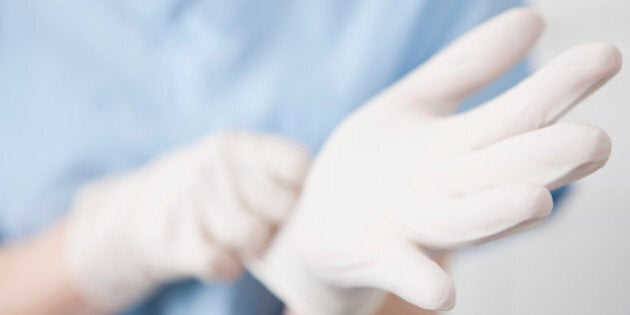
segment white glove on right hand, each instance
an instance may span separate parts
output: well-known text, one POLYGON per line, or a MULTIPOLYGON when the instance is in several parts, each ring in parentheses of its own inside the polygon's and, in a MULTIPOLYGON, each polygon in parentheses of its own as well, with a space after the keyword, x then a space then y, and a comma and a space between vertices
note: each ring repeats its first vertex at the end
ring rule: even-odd
POLYGON ((606 134, 598 128, 577 124, 552 124, 571 107, 603 84, 619 70, 621 62, 619 50, 609 44, 594 44, 577 47, 564 53, 544 68, 509 91, 477 109, 458 115, 449 115, 465 97, 492 81, 520 60, 542 31, 542 21, 531 10, 519 9, 502 14, 466 35, 430 61, 353 114, 336 129, 317 158, 306 181, 298 208, 278 235, 264 258, 250 261, 248 267, 300 315, 365 314, 373 311, 387 290, 420 307, 433 310, 452 308, 455 296, 451 278, 431 259, 432 253, 479 244, 531 228, 546 218, 552 207, 552 199, 548 191, 588 175, 604 165, 610 153, 611 143, 606 134))
POLYGON ((110 177, 89 184, 79 192, 66 223, 67 266, 73 282, 85 302, 98 310, 115 311, 142 297, 163 283, 189 277, 217 280, 236 277, 241 270, 240 255, 262 252, 276 229, 292 209, 299 193, 303 178, 310 164, 308 152, 302 147, 274 136, 251 133, 217 133, 195 144, 174 151, 128 174, 110 177))

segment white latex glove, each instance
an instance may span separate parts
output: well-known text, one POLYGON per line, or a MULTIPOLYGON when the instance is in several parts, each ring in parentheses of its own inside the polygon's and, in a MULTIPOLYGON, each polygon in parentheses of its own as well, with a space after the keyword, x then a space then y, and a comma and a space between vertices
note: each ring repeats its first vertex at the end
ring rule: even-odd
POLYGON ((238 259, 245 253, 257 253, 264 249, 276 227, 287 215, 292 208, 309 165, 309 155, 305 149, 287 141, 267 135, 243 133, 221 133, 207 138, 194 145, 172 152, 129 174, 107 178, 88 185, 77 196, 66 223, 67 233, 66 237, 68 269, 78 290, 87 302, 99 310, 114 311, 142 297, 162 283, 186 277, 196 277, 208 280, 235 278, 242 269, 238 259))
POLYGON ((307 178, 298 207, 276 237, 265 257, 248 261, 248 267, 299 315, 364 314, 374 311, 387 290, 419 307, 432 310, 449 309, 454 305, 455 294, 451 279, 431 258, 434 253, 479 244, 531 228, 545 219, 553 207, 549 191, 590 174, 602 166, 609 157, 611 146, 608 136, 598 128, 581 124, 553 124, 567 110, 604 83, 620 69, 620 52, 610 44, 588 44, 566 51, 541 70, 502 95, 474 110, 455 115, 451 114, 465 97, 486 85, 517 63, 539 36, 543 27, 542 19, 530 9, 516 9, 500 15, 467 34, 431 60, 348 117, 333 133, 317 158, 307 178))

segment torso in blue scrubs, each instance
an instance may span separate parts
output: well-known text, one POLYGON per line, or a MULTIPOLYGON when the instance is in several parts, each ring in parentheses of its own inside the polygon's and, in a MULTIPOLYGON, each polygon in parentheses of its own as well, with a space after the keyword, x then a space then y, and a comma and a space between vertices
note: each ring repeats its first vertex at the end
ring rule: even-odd
MULTIPOLYGON (((87 181, 104 174, 132 169, 170 148, 194 141, 205 134, 221 129, 243 128, 280 134, 306 144, 316 151, 335 124, 364 101, 424 61, 447 43, 471 27, 507 8, 518 5, 520 1, 445 1, 399 0, 338 1, 334 0, 294 1, 120 0, 85 0, 77 1, 39 0, 8 0, 0 2, 0 173, 0 240, 5 243, 36 233, 64 214, 76 189, 87 181)), ((234 284, 204 284, 191 280, 167 286, 151 298, 136 305, 128 314, 280 314, 282 305, 249 275, 234 284)), ((527 73, 526 64, 521 64, 503 78, 468 102, 469 106, 498 93, 521 79, 527 73)))

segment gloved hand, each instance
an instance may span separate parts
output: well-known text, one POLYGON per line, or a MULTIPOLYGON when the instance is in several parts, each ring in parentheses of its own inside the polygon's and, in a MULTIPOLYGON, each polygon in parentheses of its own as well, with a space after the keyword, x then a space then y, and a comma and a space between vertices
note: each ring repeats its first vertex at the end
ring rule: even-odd
POLYGON ((510 90, 476 109, 456 115, 451 114, 464 98, 494 80, 520 60, 541 32, 543 23, 537 14, 527 9, 516 9, 503 14, 476 28, 415 71, 373 99, 341 123, 329 138, 309 173, 297 209, 278 234, 264 257, 248 259, 248 267, 299 315, 368 314, 376 308, 387 290, 419 307, 432 310, 449 309, 454 305, 455 294, 451 278, 430 258, 436 253, 479 244, 532 228, 545 219, 553 206, 549 190, 586 176, 603 166, 610 154, 611 142, 603 131, 593 126, 569 123, 554 124, 567 110, 603 84, 619 70, 621 62, 620 52, 610 44, 588 44, 568 50, 542 69, 510 90))
POLYGON ((264 249, 275 229, 292 208, 309 165, 309 155, 306 150, 294 144, 272 136, 244 133, 221 133, 207 138, 194 145, 174 151, 131 173, 103 179, 88 185, 79 192, 66 222, 66 241, 68 270, 76 287, 85 300, 95 308, 106 311, 114 311, 142 297, 162 283, 186 277, 196 277, 208 280, 233 278, 241 272, 240 256, 246 253, 258 253, 264 249))

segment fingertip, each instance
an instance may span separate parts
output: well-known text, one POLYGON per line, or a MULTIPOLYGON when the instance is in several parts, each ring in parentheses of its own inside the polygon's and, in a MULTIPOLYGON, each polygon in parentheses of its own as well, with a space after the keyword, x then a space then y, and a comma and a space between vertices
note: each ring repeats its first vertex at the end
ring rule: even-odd
POLYGON ((424 298, 424 304, 423 308, 429 310, 442 311, 446 311, 450 310, 454 307, 456 299, 456 292, 454 284, 451 278, 447 276, 437 282, 433 286, 433 291, 424 298))
POLYGON ((417 286, 411 285, 408 287, 402 286, 405 290, 400 291, 401 297, 407 300, 411 303, 421 308, 428 310, 447 310, 452 309, 455 304, 456 296, 455 286, 451 277, 436 263, 432 261, 427 261, 428 264, 423 265, 419 264, 413 267, 418 268, 424 268, 422 279, 412 277, 407 279, 410 283, 421 281, 422 285, 417 286))
POLYGON ((385 290, 394 294, 412 304, 420 308, 428 310, 446 310, 452 308, 456 299, 455 287, 451 278, 439 265, 414 245, 405 242, 404 244, 390 244, 385 253, 376 262, 370 276, 366 277, 364 285, 385 290))
POLYGON ((450 310, 454 307, 456 299, 456 294, 455 287, 452 280, 448 276, 444 277, 440 276, 438 280, 425 279, 422 281, 428 281, 425 285, 426 290, 422 292, 417 292, 412 296, 400 296, 404 299, 418 307, 426 310, 435 311, 445 311, 450 310))
POLYGON ((608 134, 607 132, 606 132, 602 129, 600 129, 599 140, 600 145, 599 146, 600 150, 599 150, 598 154, 600 158, 604 163, 607 162, 610 157, 612 153, 613 143, 612 145, 612 140, 608 134))
POLYGON ((521 184, 517 186, 521 191, 521 207, 525 210, 526 214, 525 219, 529 221, 541 221, 549 216, 553 207, 553 199, 551 193, 547 188, 537 185, 521 184))
POLYGON ((602 129, 598 127, 585 124, 581 127, 585 129, 580 136, 579 141, 583 142, 590 148, 590 152, 586 152, 586 161, 593 164, 596 169, 602 167, 608 160, 612 151, 612 142, 608 134, 602 129))
POLYGON ((517 21, 523 25, 527 26, 532 29, 537 31, 542 32, 546 26, 545 21, 541 13, 537 10, 530 7, 517 7, 507 10, 502 14, 507 18, 512 19, 517 21))
POLYGON ((610 43, 602 42, 596 42, 576 46, 566 51, 563 55, 569 62, 571 66, 581 71, 585 77, 591 80, 603 80, 611 77, 618 73, 622 65, 622 53, 616 46, 610 43))
POLYGON ((225 227, 222 233, 215 233, 215 237, 220 244, 232 250, 236 253, 243 254, 250 254, 257 255, 262 253, 266 248, 273 234, 273 227, 263 221, 251 216, 247 216, 243 215, 238 222, 225 227))
POLYGON ((596 171, 605 165, 610 156, 612 148, 612 143, 610 138, 606 132, 598 127, 586 124, 578 123, 558 123, 540 131, 540 136, 544 136, 547 146, 555 152, 557 157, 563 157, 553 163, 558 163, 562 162, 563 170, 563 176, 558 177, 555 181, 547 183, 546 188, 553 189, 564 185, 571 181, 580 179, 596 171))
POLYGON ((622 53, 618 47, 611 43, 605 42, 600 42, 596 43, 589 44, 591 49, 593 50, 594 57, 594 61, 597 66, 596 68, 602 69, 602 75, 613 74, 617 73, 621 69, 623 56, 622 57, 622 53))
POLYGON ((283 183, 293 186, 301 184, 309 169, 311 161, 311 154, 307 148, 297 143, 287 140, 274 137, 270 137, 265 140, 261 151, 266 164, 269 166, 273 176, 283 183))
POLYGON ((580 123, 559 123, 552 127, 554 129, 558 129, 565 134, 566 139, 568 143, 572 143, 580 148, 577 158, 583 163, 595 164, 600 167, 607 162, 612 150, 612 142, 608 134, 602 129, 596 126, 580 123))
POLYGON ((205 281, 224 281, 233 280, 239 277, 243 274, 244 269, 238 258, 230 251, 217 244, 211 243, 202 250, 195 248, 196 257, 188 256, 183 262, 182 270, 184 271, 183 276, 193 276, 205 281))
POLYGON ((239 233, 240 237, 236 239, 236 244, 241 250, 243 252, 250 254, 258 255, 262 254, 271 240, 273 234, 272 227, 264 223, 260 222, 256 222, 256 224, 251 226, 247 229, 246 229, 241 233, 239 233))
POLYGON ((222 254, 214 260, 210 262, 206 269, 202 275, 201 278, 208 281, 217 280, 221 280, 226 281, 233 280, 239 278, 243 274, 244 270, 242 265, 236 257, 229 256, 224 254, 222 254))

